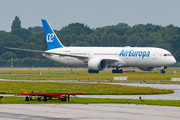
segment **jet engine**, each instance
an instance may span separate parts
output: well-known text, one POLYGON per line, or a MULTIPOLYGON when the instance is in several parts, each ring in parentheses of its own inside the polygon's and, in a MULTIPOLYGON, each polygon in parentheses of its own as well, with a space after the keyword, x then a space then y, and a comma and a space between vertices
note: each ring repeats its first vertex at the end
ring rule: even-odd
POLYGON ((94 58, 96 59, 92 59, 88 61, 88 66, 90 69, 97 70, 103 70, 107 68, 108 64, 107 60, 99 58, 94 58))
POLYGON ((137 67, 141 70, 147 71, 151 71, 154 70, 155 67, 137 67))

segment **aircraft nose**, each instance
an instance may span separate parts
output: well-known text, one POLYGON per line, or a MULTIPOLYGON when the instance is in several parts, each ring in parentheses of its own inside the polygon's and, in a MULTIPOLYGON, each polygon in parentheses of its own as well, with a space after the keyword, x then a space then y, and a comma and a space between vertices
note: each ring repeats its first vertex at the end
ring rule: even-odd
POLYGON ((174 57, 172 58, 171 59, 171 63, 173 66, 176 62, 176 61, 174 57))

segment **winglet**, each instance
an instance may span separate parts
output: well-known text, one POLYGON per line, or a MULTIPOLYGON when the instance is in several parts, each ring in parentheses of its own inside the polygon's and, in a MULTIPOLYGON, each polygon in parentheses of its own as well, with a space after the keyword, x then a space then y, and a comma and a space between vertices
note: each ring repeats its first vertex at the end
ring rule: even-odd
POLYGON ((49 21, 44 20, 46 19, 41 19, 44 30, 46 40, 48 47, 49 51, 51 49, 59 48, 63 48, 64 47, 62 43, 60 41, 51 27, 48 22, 49 21))

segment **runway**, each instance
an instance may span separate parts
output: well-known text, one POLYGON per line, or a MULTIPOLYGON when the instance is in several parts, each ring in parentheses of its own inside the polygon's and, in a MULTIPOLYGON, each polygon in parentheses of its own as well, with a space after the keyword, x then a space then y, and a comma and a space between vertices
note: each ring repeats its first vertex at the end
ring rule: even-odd
POLYGON ((153 106, 145 105, 123 104, 2 104, 0 108, 0 119, 4 120, 23 119, 46 119, 50 120, 51 119, 76 120, 90 120, 88 119, 98 120, 102 119, 109 120, 115 119, 122 120, 145 120, 143 119, 150 120, 179 120, 180 118, 180 108, 178 107, 162 106, 157 106, 151 105, 153 106))

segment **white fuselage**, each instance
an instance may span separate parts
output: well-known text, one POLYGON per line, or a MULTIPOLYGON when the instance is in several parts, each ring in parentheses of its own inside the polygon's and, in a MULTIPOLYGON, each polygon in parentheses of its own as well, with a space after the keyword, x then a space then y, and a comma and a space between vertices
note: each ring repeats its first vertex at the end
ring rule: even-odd
POLYGON ((114 62, 108 62, 108 67, 153 67, 170 66, 176 63, 176 61, 169 51, 160 48, 146 47, 63 47, 65 48, 60 48, 48 50, 47 52, 56 53, 60 53, 66 55, 71 55, 69 56, 65 56, 53 55, 43 54, 43 56, 66 65, 75 66, 87 66, 88 61, 91 59, 101 58, 104 59, 110 59, 117 60, 114 62), (72 55, 76 55, 80 56, 79 58, 75 57, 72 55))

